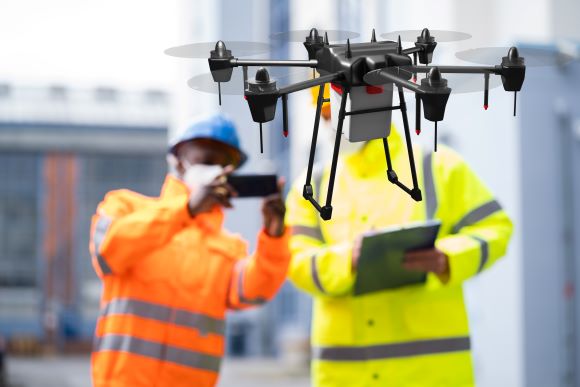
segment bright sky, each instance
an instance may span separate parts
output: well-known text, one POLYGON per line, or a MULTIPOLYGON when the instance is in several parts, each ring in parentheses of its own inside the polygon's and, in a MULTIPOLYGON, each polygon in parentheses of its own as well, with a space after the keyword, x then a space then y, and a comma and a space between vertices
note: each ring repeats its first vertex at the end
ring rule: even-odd
POLYGON ((175 59, 162 54, 165 48, 182 43, 178 41, 178 0, 1 0, 0 5, 0 82, 12 82, 28 85, 36 85, 57 82, 85 86, 100 84, 127 87, 170 87, 175 78, 175 59))

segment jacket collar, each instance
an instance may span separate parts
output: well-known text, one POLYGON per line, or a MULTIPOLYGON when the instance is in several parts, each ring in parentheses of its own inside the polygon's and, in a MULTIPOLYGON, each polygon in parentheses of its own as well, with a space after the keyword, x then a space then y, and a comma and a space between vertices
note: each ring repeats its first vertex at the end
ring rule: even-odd
MULTIPOLYGON (((194 218, 196 223, 201 227, 212 233, 217 233, 222 229, 224 221, 224 213, 222 208, 216 205, 210 212, 203 213, 198 215, 194 218)), ((185 195, 189 196, 189 188, 185 185, 181 179, 170 173, 166 177, 161 190, 160 198, 163 199, 176 197, 181 195, 185 195)))

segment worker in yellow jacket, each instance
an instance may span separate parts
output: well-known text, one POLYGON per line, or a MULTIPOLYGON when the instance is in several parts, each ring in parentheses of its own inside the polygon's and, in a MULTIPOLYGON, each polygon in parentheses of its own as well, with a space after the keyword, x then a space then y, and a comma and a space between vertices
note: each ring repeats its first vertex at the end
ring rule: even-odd
MULTIPOLYGON (((314 297, 312 329, 312 370, 313 386, 328 387, 367 386, 470 386, 474 384, 469 329, 462 288, 463 282, 490 267, 505 254, 513 227, 509 218, 491 192, 458 154, 444 146, 436 152, 414 149, 423 202, 416 202, 386 179, 386 165, 382 140, 372 140, 357 151, 340 157, 333 198, 334 206, 332 220, 323 222, 312 205, 302 197, 304 175, 298 178, 288 194, 286 221, 294 230, 289 244, 292 255, 289 276, 294 284, 314 297), (427 272, 426 283, 358 296, 352 295, 361 234, 368 230, 437 218, 442 224, 434 249, 407 252, 403 262, 406 269, 427 272)), ((389 139, 394 168, 402 181, 411 181, 405 144, 393 127, 389 139)), ((324 203, 329 175, 329 164, 312 174, 314 194, 324 203)))
POLYGON ((235 194, 225 176, 243 163, 246 157, 241 150, 233 122, 222 115, 212 115, 196 121, 172 142, 168 156, 173 170, 166 179, 159 197, 149 197, 127 190, 117 190, 108 193, 98 207, 92 223, 91 250, 94 267, 103 284, 100 316, 97 323, 92 358, 92 379, 94 387, 179 386, 214 386, 217 382, 220 364, 225 348, 225 311, 254 307, 272 298, 285 280, 290 256, 288 248, 289 230, 284 228, 284 204, 279 193, 265 198, 262 205, 263 229, 258 233, 256 252, 249 256, 246 242, 223 228, 223 207, 231 207, 230 199, 235 194))

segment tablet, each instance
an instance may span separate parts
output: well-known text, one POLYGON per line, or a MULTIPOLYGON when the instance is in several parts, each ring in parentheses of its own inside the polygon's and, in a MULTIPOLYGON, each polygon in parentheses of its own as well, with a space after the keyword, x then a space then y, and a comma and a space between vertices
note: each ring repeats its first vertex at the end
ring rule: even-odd
POLYGON ((426 279, 426 273, 406 270, 402 265, 404 253, 410 250, 433 248, 441 223, 437 219, 424 222, 407 224, 403 226, 391 227, 379 230, 375 230, 365 233, 362 242, 361 251, 357 267, 357 276, 354 288, 354 295, 361 295, 411 285, 424 283, 426 279))

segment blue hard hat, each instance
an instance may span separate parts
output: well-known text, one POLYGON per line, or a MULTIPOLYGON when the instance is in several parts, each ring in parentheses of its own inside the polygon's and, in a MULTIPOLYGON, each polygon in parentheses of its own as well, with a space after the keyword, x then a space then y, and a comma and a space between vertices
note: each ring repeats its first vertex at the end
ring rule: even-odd
POLYGON ((176 148, 181 143, 196 139, 208 139, 220 142, 232 148, 240 153, 240 162, 237 167, 239 167, 247 160, 247 156, 241 149, 239 140, 234 122, 224 114, 220 113, 214 113, 214 114, 197 117, 188 125, 174 138, 170 141, 169 148, 169 153, 175 154, 176 148))

